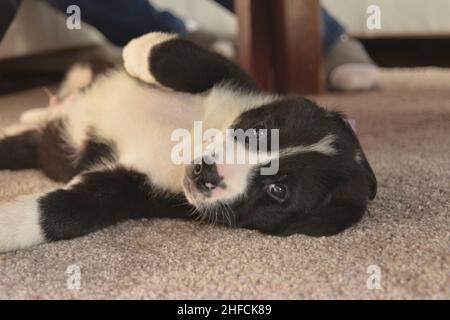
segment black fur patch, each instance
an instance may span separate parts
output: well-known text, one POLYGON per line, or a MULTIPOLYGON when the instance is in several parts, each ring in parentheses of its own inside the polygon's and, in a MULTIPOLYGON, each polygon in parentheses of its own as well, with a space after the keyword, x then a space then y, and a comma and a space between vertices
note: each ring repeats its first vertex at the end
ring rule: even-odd
POLYGON ((39 146, 38 154, 40 167, 49 178, 59 182, 68 182, 79 172, 73 164, 71 157, 75 154, 75 150, 68 145, 66 140, 63 137, 64 126, 62 121, 56 121, 47 125, 42 134, 42 142, 39 146))
POLYGON ((81 67, 85 66, 89 67, 92 72, 93 76, 92 81, 87 85, 80 89, 80 93, 85 93, 92 88, 92 86, 96 81, 99 77, 105 74, 109 71, 120 67, 112 63, 105 60, 95 59, 88 59, 90 60, 82 61, 77 63, 73 66, 71 67, 75 67, 78 65, 81 67))
POLYGON ((242 89, 259 91, 258 87, 255 81, 236 65, 219 54, 205 50, 189 41, 182 39, 174 39, 165 42, 153 48, 151 52, 149 64, 151 73, 156 80, 163 85, 176 91, 192 93, 200 93, 210 89, 215 85, 224 82, 230 82, 242 89))
POLYGON ((103 163, 107 162, 114 163, 116 160, 116 147, 113 141, 108 140, 100 138, 95 132, 92 128, 88 133, 86 141, 80 153, 81 155, 77 163, 77 169, 80 173, 84 171, 99 163, 99 161, 103 162, 103 163))
POLYGON ((38 167, 38 145, 41 140, 39 133, 36 131, 29 131, 18 135, 4 138, 5 139, 0 140, 0 169, 18 170, 25 169, 34 169, 38 167))
POLYGON ((158 192, 151 185, 145 175, 123 168, 119 168, 112 170, 83 173, 81 182, 66 190, 62 189, 48 194, 39 200, 41 215, 41 225, 47 240, 52 241, 72 238, 84 235, 127 219, 164 217, 177 218, 188 218, 188 212, 192 209, 181 195, 174 195, 166 196, 158 192))
POLYGON ((96 136, 93 130, 88 133, 87 138, 81 150, 74 150, 67 142, 64 138, 64 125, 62 121, 55 121, 47 126, 44 130, 42 136, 42 142, 39 147, 39 163, 42 170, 53 180, 61 182, 68 182, 76 175, 88 169, 92 166, 96 164, 101 160, 106 161, 114 161, 115 149, 114 144, 109 141, 103 140, 96 136))

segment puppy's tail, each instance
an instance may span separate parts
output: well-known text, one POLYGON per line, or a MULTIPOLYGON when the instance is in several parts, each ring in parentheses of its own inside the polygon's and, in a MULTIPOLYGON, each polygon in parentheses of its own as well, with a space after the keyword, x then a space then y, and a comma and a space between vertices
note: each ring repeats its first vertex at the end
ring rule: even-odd
POLYGON ((34 169, 38 168, 38 147, 41 138, 38 131, 27 131, 17 135, 4 137, 0 139, 0 170, 10 169, 8 170, 34 169))

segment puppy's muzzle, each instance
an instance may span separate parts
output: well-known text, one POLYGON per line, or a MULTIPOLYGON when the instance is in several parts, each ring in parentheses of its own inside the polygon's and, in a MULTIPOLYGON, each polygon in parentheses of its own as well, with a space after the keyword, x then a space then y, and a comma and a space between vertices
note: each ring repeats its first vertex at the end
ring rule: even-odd
POLYGON ((217 165, 211 161, 207 161, 204 157, 199 161, 195 161, 186 168, 187 172, 187 176, 191 181, 197 190, 205 194, 210 195, 211 191, 219 187, 225 189, 225 184, 222 177, 218 174, 217 165))

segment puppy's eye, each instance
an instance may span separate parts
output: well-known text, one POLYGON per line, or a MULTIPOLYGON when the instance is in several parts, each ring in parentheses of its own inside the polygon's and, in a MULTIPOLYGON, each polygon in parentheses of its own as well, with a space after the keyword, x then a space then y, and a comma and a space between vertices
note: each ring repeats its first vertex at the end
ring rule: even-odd
POLYGON ((287 199, 288 195, 288 189, 286 185, 282 184, 270 184, 268 187, 267 191, 270 197, 281 203, 285 201, 287 199))

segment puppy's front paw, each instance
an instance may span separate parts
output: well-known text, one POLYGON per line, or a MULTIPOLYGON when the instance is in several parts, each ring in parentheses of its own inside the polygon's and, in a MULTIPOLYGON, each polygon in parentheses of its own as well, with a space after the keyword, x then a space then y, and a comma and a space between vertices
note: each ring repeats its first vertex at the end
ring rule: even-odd
POLYGON ((162 43, 178 37, 178 35, 158 32, 153 32, 132 40, 124 47, 122 54, 124 62, 124 66, 126 70, 130 75, 150 84, 159 84, 157 82, 151 73, 149 64, 151 52, 154 47, 162 43))
POLYGON ((44 107, 46 108, 37 108, 26 111, 21 114, 20 119, 20 123, 25 124, 35 125, 39 125, 47 122, 50 112, 50 108, 48 107, 44 107))
POLYGON ((18 123, 7 127, 1 132, 0 137, 1 138, 5 138, 22 134, 29 131, 36 130, 38 127, 34 125, 18 123))
POLYGON ((49 113, 50 108, 37 108, 26 111, 21 114, 19 122, 14 124, 7 127, 2 131, 2 135, 5 137, 20 135, 21 134, 28 131, 38 130, 43 127, 48 122, 50 111, 49 113))

